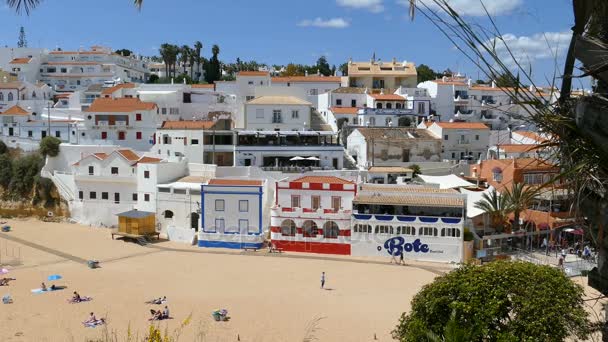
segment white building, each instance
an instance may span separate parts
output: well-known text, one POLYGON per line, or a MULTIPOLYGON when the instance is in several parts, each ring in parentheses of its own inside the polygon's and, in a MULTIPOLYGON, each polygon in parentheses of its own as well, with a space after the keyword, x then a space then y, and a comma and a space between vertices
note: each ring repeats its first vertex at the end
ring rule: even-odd
POLYGON ((41 48, 28 48, 6 47, 0 47, 0 68, 14 76, 19 80, 32 83, 36 83, 39 79, 39 70, 40 64, 45 55, 48 54, 48 50, 41 48))
POLYGON ((119 80, 126 82, 145 82, 149 72, 146 62, 134 56, 125 57, 112 52, 110 48, 98 46, 93 46, 90 50, 68 51, 52 51, 43 56, 43 60, 40 66, 40 80, 58 91, 65 91, 84 90, 92 84, 102 84, 119 80))
POLYGON ((152 148, 151 152, 156 154, 163 159, 171 156, 187 158, 190 163, 199 163, 214 164, 220 166, 234 166, 235 150, 234 135, 236 134, 231 130, 232 125, 230 120, 221 120, 214 121, 165 121, 156 133, 155 145, 152 148))
POLYGON ((280 131, 296 131, 305 130, 310 127, 311 119, 311 112, 312 104, 308 102, 292 96, 263 96, 250 100, 245 105, 245 129, 250 130, 262 130, 269 131, 273 130, 280 131))
POLYGON ((331 169, 342 169, 344 164, 344 149, 340 143, 338 138, 334 132, 320 131, 237 131, 235 151, 235 166, 256 166, 268 171, 288 171, 293 172, 304 169, 312 170, 331 169))
POLYGON ((269 224, 268 219, 262 214, 266 199, 265 190, 266 185, 264 180, 222 179, 212 179, 207 184, 202 186, 201 206, 202 210, 201 227, 198 237, 198 246, 203 247, 216 247, 237 249, 246 248, 260 249, 264 242, 264 233, 269 224))
POLYGON ((361 127, 356 129, 348 136, 347 141, 348 152, 356 161, 356 165, 363 170, 373 166, 407 166, 413 163, 428 162, 437 162, 441 161, 441 141, 436 137, 424 129, 402 128, 365 128, 361 127))
POLYGON ((458 263, 463 260, 463 244, 466 203, 466 197, 451 189, 441 189, 410 186, 363 184, 353 202, 351 245, 351 254, 355 256, 382 256, 399 258, 402 254, 405 260, 414 260, 458 263))
POLYGON ((288 251, 329 254, 350 255, 351 249, 350 242, 352 203, 357 191, 355 183, 350 180, 333 176, 324 176, 307 175, 294 177, 293 179, 276 182, 276 202, 271 211, 271 240, 275 247, 288 251))
POLYGON ((141 151, 147 151, 154 145, 154 139, 160 114, 157 105, 151 102, 142 102, 139 98, 100 98, 94 101, 84 113, 86 118, 79 130, 81 144, 117 145, 141 151))
MULTIPOLYGON (((420 83, 417 87, 427 89, 432 101, 432 113, 440 115, 442 121, 451 121, 482 122, 487 124, 493 129, 503 129, 509 127, 514 127, 522 124, 532 107, 524 101, 515 100, 515 89, 498 87, 493 81, 490 85, 474 84, 470 79, 458 75, 453 77, 445 77, 441 79, 428 81, 420 83)), ((523 100, 522 94, 539 95, 547 104, 556 100, 557 92, 549 90, 545 91, 524 88, 516 90, 523 100)))
POLYGON ((148 163, 159 163, 160 159, 139 156, 131 150, 123 149, 108 153, 96 153, 86 156, 73 165, 73 173, 77 196, 75 205, 81 207, 77 212, 82 216, 75 219, 97 225, 111 226, 116 224, 115 214, 136 208, 138 200, 138 177, 137 168, 148 163), (91 222, 88 217, 99 219, 91 222))
POLYGON ((484 124, 479 122, 427 122, 420 123, 419 128, 425 128, 435 136, 441 140, 443 159, 450 160, 477 160, 485 158, 489 147, 490 132, 490 128, 484 124))

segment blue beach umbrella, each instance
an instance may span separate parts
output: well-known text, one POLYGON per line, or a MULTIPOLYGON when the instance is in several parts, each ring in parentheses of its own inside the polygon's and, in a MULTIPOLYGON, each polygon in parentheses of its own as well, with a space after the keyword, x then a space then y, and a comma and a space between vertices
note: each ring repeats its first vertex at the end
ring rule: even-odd
POLYGON ((57 274, 52 275, 48 276, 48 280, 51 281, 58 280, 62 279, 62 276, 57 274))

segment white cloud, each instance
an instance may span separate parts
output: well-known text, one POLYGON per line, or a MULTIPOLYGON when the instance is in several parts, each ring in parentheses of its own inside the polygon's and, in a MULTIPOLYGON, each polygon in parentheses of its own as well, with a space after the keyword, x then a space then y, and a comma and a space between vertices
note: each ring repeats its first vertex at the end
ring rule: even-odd
POLYGON ((504 34, 502 39, 494 39, 485 43, 488 47, 495 50, 499 58, 509 67, 514 67, 516 61, 525 66, 526 66, 538 60, 547 59, 561 58, 566 51, 568 47, 571 36, 571 32, 565 31, 563 32, 553 32, 539 33, 528 36, 518 36, 511 34, 504 34))
POLYGON ((323 19, 318 17, 312 20, 308 19, 300 21, 297 25, 303 27, 308 27, 331 28, 339 28, 337 29, 345 28, 350 26, 349 22, 343 18, 337 18, 323 19))
POLYGON ((374 13, 378 13, 384 10, 383 0, 337 0, 337 4, 344 7, 348 7, 356 9, 365 9, 370 11, 374 13))
MULTIPOLYGON (((447 2, 460 16, 486 16, 486 9, 489 14, 495 16, 508 14, 522 6, 524 0, 447 0, 447 2)), ((440 8, 434 0, 418 0, 420 2, 419 6, 423 7, 422 3, 432 9, 439 10, 440 8)), ((405 0, 398 0, 399 3, 409 6, 409 1, 405 0)))

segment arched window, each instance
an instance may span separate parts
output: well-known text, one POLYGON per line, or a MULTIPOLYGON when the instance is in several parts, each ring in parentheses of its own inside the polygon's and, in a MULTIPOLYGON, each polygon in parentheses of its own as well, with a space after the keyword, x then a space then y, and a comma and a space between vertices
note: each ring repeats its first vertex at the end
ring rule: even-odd
POLYGON ((172 219, 174 215, 175 214, 171 211, 169 210, 165 210, 167 211, 164 211, 163 215, 165 218, 166 219, 172 219))
POLYGON ((323 234, 325 238, 337 238, 339 234, 339 229, 338 225, 334 222, 333 221, 329 221, 324 224, 323 229, 323 234))
POLYGON ((378 234, 394 234, 394 229, 392 226, 388 225, 376 225, 375 228, 375 233, 378 234))
POLYGON ((402 107, 401 103, 396 103, 396 109, 401 109, 402 107))
POLYGON ((200 219, 200 215, 198 213, 194 212, 190 215, 191 224, 191 228, 196 229, 194 230, 198 232, 200 219))
POLYGON ((302 229, 303 227, 303 236, 306 237, 316 237, 318 233, 318 228, 315 222, 310 220, 308 220, 303 223, 302 229))
POLYGON ((408 226, 400 226, 398 227, 397 228, 397 232, 395 232, 399 235, 409 235, 413 236, 416 235, 416 230, 414 227, 408 226))
POLYGON ((281 224, 281 234, 284 236, 295 236, 297 231, 296 225, 294 221, 292 220, 284 220, 281 224))
POLYGON ((386 105, 386 109, 392 109, 392 104, 391 103, 387 103, 386 105))
POLYGON ((433 227, 420 227, 419 230, 419 236, 436 236, 438 235, 438 231, 437 228, 433 227))
POLYGON ((456 237, 456 238, 460 237, 460 229, 456 228, 442 228, 441 232, 441 236, 444 237, 456 237))
POLYGON ((13 94, 9 92, 8 94, 7 101, 13 101, 13 94))
POLYGON ((383 107, 382 103, 378 102, 376 105, 377 110, 378 109, 382 109, 383 107))

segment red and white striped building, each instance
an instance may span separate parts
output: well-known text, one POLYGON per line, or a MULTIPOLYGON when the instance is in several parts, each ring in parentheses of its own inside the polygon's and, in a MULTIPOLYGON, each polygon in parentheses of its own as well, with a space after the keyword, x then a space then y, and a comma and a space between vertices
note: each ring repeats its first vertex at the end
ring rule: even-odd
POLYGON ((301 176, 293 180, 276 183, 275 204, 271 213, 271 241, 277 248, 289 251, 330 254, 351 255, 351 250, 350 240, 351 226, 352 203, 357 191, 357 185, 352 181, 332 176, 301 176))

